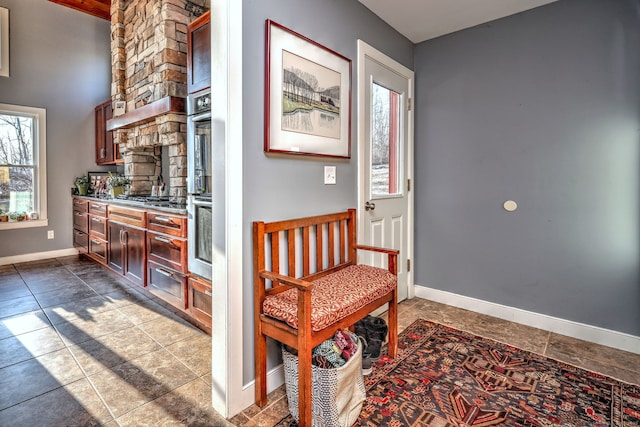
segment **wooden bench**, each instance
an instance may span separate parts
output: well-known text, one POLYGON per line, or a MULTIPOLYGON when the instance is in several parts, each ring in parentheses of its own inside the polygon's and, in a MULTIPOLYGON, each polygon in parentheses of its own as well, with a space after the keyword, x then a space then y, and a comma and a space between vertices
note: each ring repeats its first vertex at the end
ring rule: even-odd
POLYGON ((312 415, 311 392, 312 349, 333 336, 337 330, 350 327, 378 307, 388 303, 388 355, 395 358, 397 352, 397 256, 399 251, 356 244, 356 210, 350 209, 344 212, 267 223, 253 222, 254 297, 256 393, 256 404, 263 407, 267 401, 266 378, 267 373, 266 336, 297 349, 298 353, 299 426, 311 425, 312 415), (387 255, 387 269, 357 264, 356 250, 373 251, 387 255))

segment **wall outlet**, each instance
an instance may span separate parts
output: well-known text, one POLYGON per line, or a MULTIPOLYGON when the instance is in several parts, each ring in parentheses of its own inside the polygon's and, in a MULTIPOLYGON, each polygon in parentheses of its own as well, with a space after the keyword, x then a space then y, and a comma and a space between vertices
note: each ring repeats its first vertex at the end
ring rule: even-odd
POLYGON ((47 238, 50 239, 54 239, 54 230, 48 230, 47 233, 47 238))
POLYGON ((336 184, 336 166, 324 166, 324 184, 336 184))

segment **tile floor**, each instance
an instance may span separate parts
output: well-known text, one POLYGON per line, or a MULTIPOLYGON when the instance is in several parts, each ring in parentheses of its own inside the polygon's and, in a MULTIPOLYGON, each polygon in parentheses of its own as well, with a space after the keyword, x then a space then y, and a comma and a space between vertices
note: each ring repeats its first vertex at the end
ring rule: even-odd
MULTIPOLYGON (((269 394, 269 402, 263 409, 253 405, 227 422, 211 408, 211 340, 207 335, 176 316, 123 279, 80 257, 62 258, 0 267, 0 426, 86 426, 95 425, 118 426, 272 426, 288 413, 284 386, 269 394)), ((640 355, 628 353, 421 299, 415 299, 399 304, 400 331, 419 317, 465 330, 633 383, 640 383, 640 355)))

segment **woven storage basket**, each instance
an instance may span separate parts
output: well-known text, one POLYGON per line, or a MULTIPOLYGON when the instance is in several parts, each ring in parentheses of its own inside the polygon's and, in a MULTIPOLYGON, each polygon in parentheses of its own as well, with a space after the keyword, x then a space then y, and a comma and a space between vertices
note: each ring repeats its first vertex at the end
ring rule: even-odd
MULTIPOLYGON (((338 368, 328 369, 312 366, 312 427, 349 427, 353 425, 359 416, 366 394, 361 367, 363 343, 360 342, 356 353, 342 366, 338 368)), ((298 422, 298 357, 282 349, 286 388, 289 409, 294 419, 298 422)))

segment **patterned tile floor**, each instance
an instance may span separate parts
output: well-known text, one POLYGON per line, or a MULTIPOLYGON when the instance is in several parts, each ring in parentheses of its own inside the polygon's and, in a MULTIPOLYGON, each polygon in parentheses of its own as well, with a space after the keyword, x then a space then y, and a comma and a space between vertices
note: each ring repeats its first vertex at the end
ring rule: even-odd
MULTIPOLYGON (((0 267, 0 426, 83 426, 88 425, 125 426, 180 426, 184 425, 213 426, 272 426, 288 413, 284 386, 269 394, 269 402, 263 409, 253 405, 227 422, 211 408, 211 340, 207 335, 177 317, 123 279, 82 258, 69 257, 0 267)), ((630 382, 640 383, 640 356, 597 345, 417 298, 400 304, 400 331, 419 317, 465 330, 630 382)))

